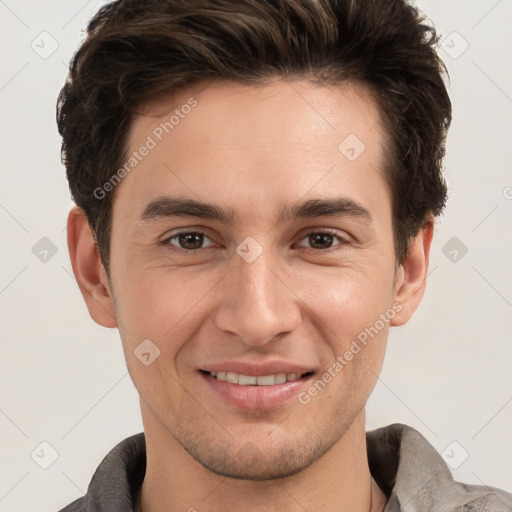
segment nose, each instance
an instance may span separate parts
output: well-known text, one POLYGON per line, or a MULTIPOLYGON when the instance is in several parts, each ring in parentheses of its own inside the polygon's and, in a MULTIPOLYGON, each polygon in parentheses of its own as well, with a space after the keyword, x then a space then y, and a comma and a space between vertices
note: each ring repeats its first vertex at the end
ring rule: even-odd
POLYGON ((300 301, 293 289, 293 283, 285 282, 291 280, 284 277, 278 261, 272 257, 269 250, 265 250, 256 260, 249 263, 235 252, 234 259, 234 266, 223 281, 224 290, 223 299, 215 314, 215 322, 218 329, 224 332, 229 332, 242 340, 244 344, 252 346, 262 346, 271 341, 280 335, 295 330, 301 322, 300 301))

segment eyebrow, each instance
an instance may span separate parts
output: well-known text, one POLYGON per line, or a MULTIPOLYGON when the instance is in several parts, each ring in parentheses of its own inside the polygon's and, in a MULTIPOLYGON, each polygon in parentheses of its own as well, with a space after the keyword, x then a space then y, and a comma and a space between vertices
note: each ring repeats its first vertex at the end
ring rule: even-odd
MULTIPOLYGON (((200 218, 218 220, 226 224, 234 224, 237 219, 236 210, 211 203, 207 203, 188 198, 170 197, 166 196, 157 198, 145 206, 139 218, 140 222, 144 224, 164 218, 181 217, 200 218)), ((325 216, 340 217, 359 217, 371 223, 372 217, 368 209, 348 198, 339 197, 326 199, 313 199, 282 206, 278 213, 278 223, 300 218, 313 218, 325 216)))

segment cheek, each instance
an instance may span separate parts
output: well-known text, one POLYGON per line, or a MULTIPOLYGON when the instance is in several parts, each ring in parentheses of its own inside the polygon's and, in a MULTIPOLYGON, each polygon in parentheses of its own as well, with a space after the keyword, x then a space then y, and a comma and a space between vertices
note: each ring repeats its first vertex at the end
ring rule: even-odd
POLYGON ((151 339, 167 357, 178 352, 182 340, 186 340, 197 326, 198 318, 202 317, 206 296, 211 293, 218 279, 207 273, 194 273, 192 269, 188 274, 182 269, 144 268, 124 281, 119 302, 116 306, 116 312, 124 328, 124 339, 127 350, 132 349, 144 339, 151 339))
POLYGON ((318 327, 325 326, 326 339, 340 339, 340 341, 355 337, 366 328, 373 326, 386 311, 391 307, 393 294, 393 276, 389 269, 382 268, 375 261, 373 267, 362 268, 334 269, 330 272, 313 271, 310 276, 304 274, 303 279, 304 286, 301 298, 312 312, 311 317, 321 320, 318 327))
MULTIPOLYGON (((372 271, 360 272, 343 272, 338 269, 330 275, 323 275, 317 272, 314 284, 301 297, 308 306, 310 320, 324 342, 322 362, 319 378, 333 383, 326 386, 326 398, 330 395, 337 403, 341 400, 359 402, 366 397, 374 386, 383 361, 390 322, 395 314, 392 304, 392 277, 382 269, 376 268, 372 271)), ((316 388, 323 387, 320 382, 316 388)))
POLYGON ((391 315, 388 313, 393 311, 389 302, 371 293, 363 295, 355 295, 355 290, 347 286, 342 290, 336 292, 332 291, 314 315, 317 320, 316 327, 324 344, 324 363, 319 370, 316 380, 303 396, 302 400, 311 400, 318 395, 317 407, 325 407, 327 403, 336 407, 332 417, 344 417, 352 412, 357 413, 364 405, 375 385, 383 363, 391 315))
POLYGON ((161 414, 175 415, 182 399, 181 378, 177 373, 177 360, 180 350, 193 335, 194 330, 197 326, 195 320, 201 313, 201 299, 209 290, 206 282, 196 279, 203 284, 199 287, 193 286, 184 286, 182 278, 177 279, 176 272, 146 269, 135 276, 133 272, 129 279, 125 279, 118 292, 121 297, 116 305, 116 313, 122 325, 120 331, 126 363, 132 379, 140 395, 157 411, 161 414))

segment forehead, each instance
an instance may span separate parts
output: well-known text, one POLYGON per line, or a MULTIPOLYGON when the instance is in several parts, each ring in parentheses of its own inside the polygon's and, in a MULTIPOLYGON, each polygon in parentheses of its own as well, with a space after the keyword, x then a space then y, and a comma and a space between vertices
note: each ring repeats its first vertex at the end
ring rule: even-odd
POLYGON ((335 140, 352 130, 353 134, 364 140, 376 129, 375 136, 380 130, 380 114, 369 88, 363 84, 347 82, 334 86, 318 86, 305 81, 290 81, 276 80, 270 83, 253 86, 226 81, 203 82, 180 92, 157 98, 141 106, 133 120, 128 142, 129 147, 135 147, 148 134, 154 134, 160 143, 160 138, 180 140, 180 134, 188 125, 192 125, 194 132, 187 131, 186 137, 190 142, 199 141, 202 148, 212 143, 216 152, 221 142, 265 144, 300 143, 305 149, 309 147, 338 151, 338 147, 328 147, 329 141, 325 139, 326 131, 330 131, 335 140))
POLYGON ((226 204, 236 198, 239 204, 255 206, 281 200, 285 196, 299 198, 314 190, 319 197, 333 190, 350 193, 354 199, 372 184, 387 188, 382 176, 385 156, 384 140, 378 108, 369 91, 361 85, 348 83, 335 87, 322 87, 299 81, 279 81, 255 87, 229 82, 204 83, 145 104, 133 121, 127 143, 127 157, 143 148, 148 147, 124 179, 116 191, 133 210, 140 213, 146 204, 158 195, 176 195, 205 200, 213 197, 226 204))

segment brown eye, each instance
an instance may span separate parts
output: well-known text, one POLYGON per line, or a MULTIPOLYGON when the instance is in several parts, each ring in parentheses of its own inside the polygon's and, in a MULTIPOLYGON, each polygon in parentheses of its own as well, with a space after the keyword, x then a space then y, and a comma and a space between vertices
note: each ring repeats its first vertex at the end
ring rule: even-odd
POLYGON ((307 240, 308 244, 310 244, 305 246, 312 249, 322 250, 326 250, 338 246, 343 246, 349 244, 349 240, 346 239, 334 232, 324 230, 324 231, 311 232, 305 236, 302 240, 307 240), (337 243, 333 243, 337 240, 337 243))
MULTIPOLYGON (((205 240, 210 240, 204 233, 200 232, 181 232, 177 233, 163 241, 163 245, 171 245, 177 248, 177 250, 181 249, 187 251, 193 251, 204 248, 203 247, 205 240)), ((213 243, 209 244, 213 246, 213 243)))
POLYGON ((316 233, 308 235, 308 239, 312 247, 312 248, 323 249, 328 248, 332 245, 333 241, 333 235, 326 233, 316 233))

